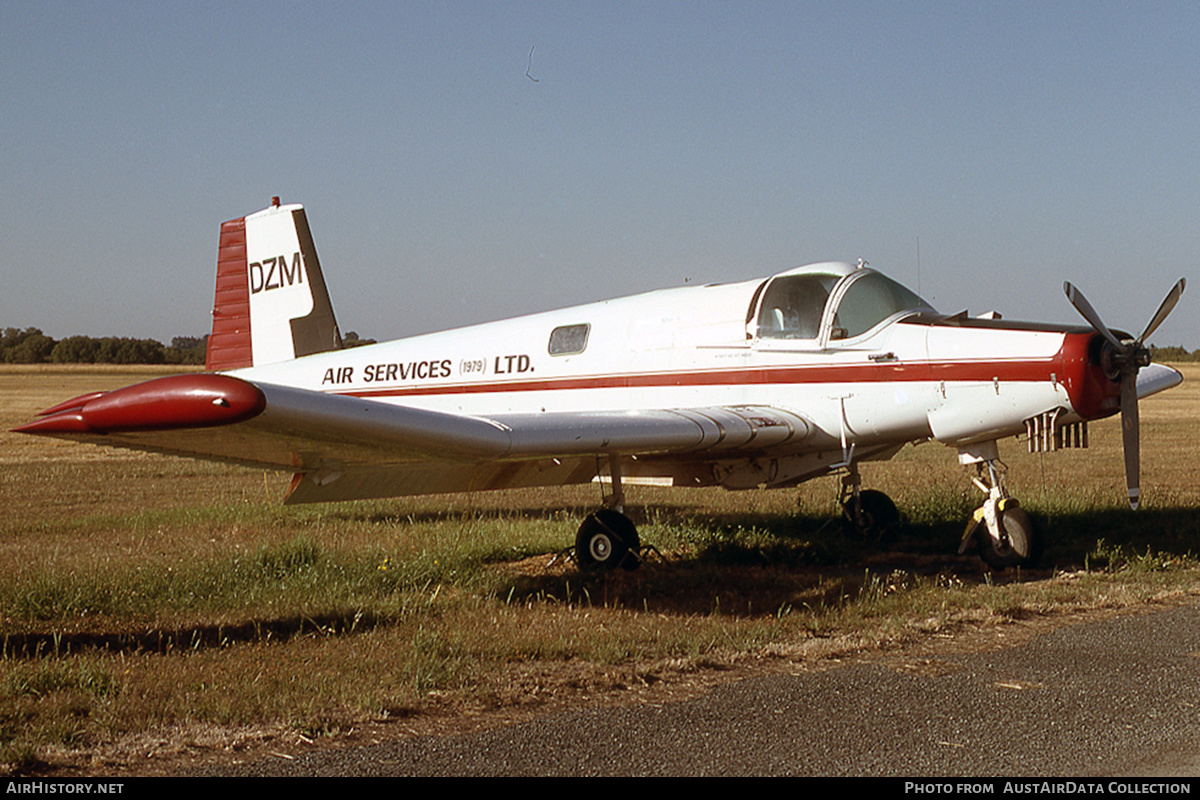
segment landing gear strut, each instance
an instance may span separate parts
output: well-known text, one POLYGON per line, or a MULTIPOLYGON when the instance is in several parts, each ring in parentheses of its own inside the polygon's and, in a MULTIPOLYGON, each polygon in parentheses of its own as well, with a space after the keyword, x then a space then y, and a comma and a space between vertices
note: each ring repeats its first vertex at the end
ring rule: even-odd
POLYGON ((861 479, 857 469, 851 466, 849 474, 843 476, 839 497, 843 513, 843 526, 846 534, 885 543, 894 541, 900 530, 900 515, 893 501, 880 490, 861 490, 861 479))
POLYGON ((988 496, 982 506, 975 511, 968 523, 959 548, 959 554, 966 553, 972 546, 976 547, 981 558, 990 566, 998 570, 1008 567, 1033 566, 1040 557, 1042 544, 1040 535, 1029 516, 1007 492, 1005 485, 1006 468, 999 459, 997 443, 992 441, 959 449, 960 463, 976 466, 977 475, 971 481, 988 496))
POLYGON ((581 524, 576 536, 575 559, 581 568, 589 570, 608 570, 619 566, 628 570, 636 569, 641 563, 641 548, 639 535, 634 524, 623 512, 624 496, 618 459, 614 456, 609 458, 610 472, 612 479, 612 493, 604 497, 604 507, 588 515, 581 524))

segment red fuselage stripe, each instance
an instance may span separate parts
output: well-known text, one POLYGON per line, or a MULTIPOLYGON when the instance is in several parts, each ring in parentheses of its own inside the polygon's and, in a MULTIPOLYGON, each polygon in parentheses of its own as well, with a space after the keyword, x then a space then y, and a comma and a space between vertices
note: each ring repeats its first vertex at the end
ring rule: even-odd
POLYGON ((784 384, 908 382, 933 381, 1047 381, 1054 373, 1059 381, 1063 380, 1061 358, 1055 357, 1035 360, 992 361, 961 361, 768 367, 699 371, 604 375, 473 383, 439 384, 337 392, 363 398, 495 393, 525 391, 548 391, 623 388, 784 384))

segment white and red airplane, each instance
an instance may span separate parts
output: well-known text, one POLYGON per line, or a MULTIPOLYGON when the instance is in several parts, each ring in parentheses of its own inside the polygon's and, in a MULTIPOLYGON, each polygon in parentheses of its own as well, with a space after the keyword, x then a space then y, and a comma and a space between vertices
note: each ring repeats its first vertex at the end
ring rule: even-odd
POLYGON ((15 431, 294 472, 286 504, 590 482, 605 477, 611 488, 602 508, 585 519, 576 536, 576 559, 585 567, 635 566, 640 558, 639 533, 623 512, 623 481, 668 481, 676 486, 785 487, 840 472, 846 522, 866 533, 885 534, 899 523, 896 507, 884 493, 860 489, 859 463, 890 458, 907 443, 935 440, 953 447, 987 497, 966 528, 960 553, 974 546, 993 567, 1028 564, 1038 558, 1040 541, 1028 516, 1007 493, 996 441, 1025 433, 1033 450, 1086 445, 1086 421, 1122 413, 1129 499, 1138 503, 1138 398, 1177 385, 1183 378, 1173 369, 1151 363, 1145 341, 1171 311, 1186 285, 1180 279, 1138 339, 1109 331, 1077 289, 1065 283, 1066 295, 1092 327, 1068 327, 939 314, 917 295, 861 262, 812 264, 758 280, 672 289, 344 350, 303 209, 274 200, 268 209, 221 225, 213 329, 207 345, 207 372, 166 377, 61 403, 15 431))

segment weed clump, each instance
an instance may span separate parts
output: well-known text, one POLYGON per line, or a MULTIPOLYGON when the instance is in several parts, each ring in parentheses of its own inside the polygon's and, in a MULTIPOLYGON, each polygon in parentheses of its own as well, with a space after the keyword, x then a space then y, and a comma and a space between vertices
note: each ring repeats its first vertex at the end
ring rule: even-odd
POLYGON ((1117 544, 1109 544, 1102 537, 1087 555, 1085 561, 1085 570, 1100 570, 1111 573, 1148 573, 1196 567, 1196 560, 1190 552, 1182 555, 1175 555, 1154 552, 1148 545, 1144 553, 1135 552, 1131 548, 1117 544))
POLYGON ((312 567, 319 563, 322 557, 321 547, 313 541, 304 538, 300 538, 283 544, 265 546, 261 551, 258 558, 259 565, 265 574, 278 578, 284 578, 312 567))

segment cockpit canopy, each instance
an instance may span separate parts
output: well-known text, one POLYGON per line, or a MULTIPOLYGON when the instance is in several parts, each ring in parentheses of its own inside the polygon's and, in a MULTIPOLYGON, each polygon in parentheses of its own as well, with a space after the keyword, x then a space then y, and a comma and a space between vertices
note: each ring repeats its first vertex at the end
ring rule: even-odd
POLYGON ((863 336, 882 323, 914 314, 934 311, 928 303, 902 285, 871 269, 831 263, 808 266, 774 276, 757 292, 748 317, 748 336, 755 320, 757 337, 764 340, 807 340, 824 343, 863 336))

